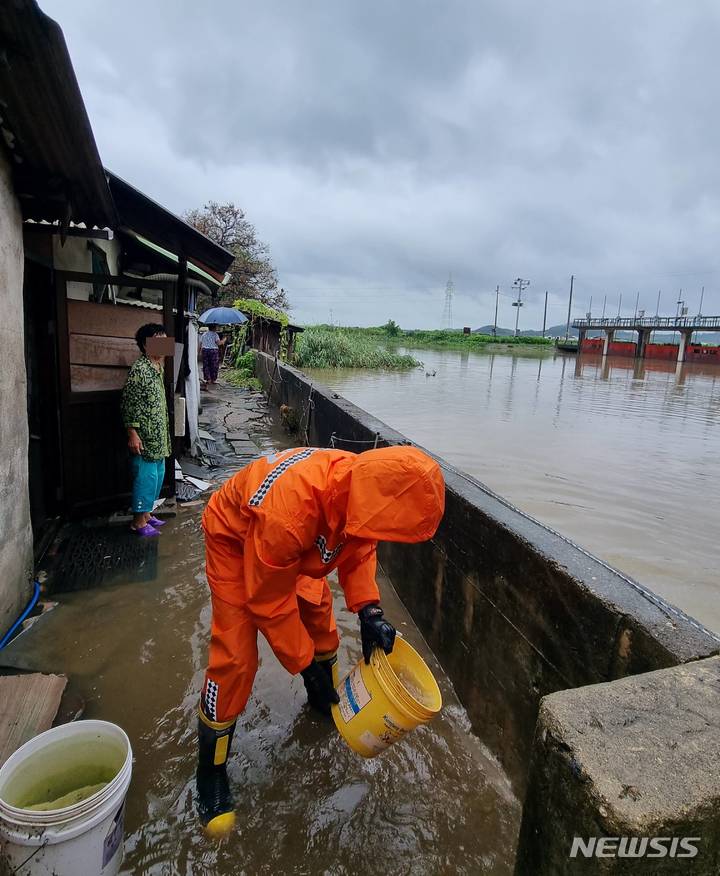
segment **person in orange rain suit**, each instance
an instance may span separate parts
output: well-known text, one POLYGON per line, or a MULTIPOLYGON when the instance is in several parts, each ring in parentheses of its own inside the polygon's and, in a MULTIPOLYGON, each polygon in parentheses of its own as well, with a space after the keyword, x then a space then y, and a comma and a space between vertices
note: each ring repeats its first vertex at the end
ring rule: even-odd
POLYGON ((210 833, 223 833, 234 825, 233 805, 225 768, 236 720, 248 701, 258 664, 257 634, 260 630, 286 671, 303 676, 310 704, 327 714, 336 698, 333 670, 339 642, 326 575, 336 569, 348 608, 360 615, 363 652, 367 661, 376 644, 391 652, 396 630, 383 618, 376 579, 376 548, 378 540, 413 543, 427 540, 435 533, 444 512, 444 482, 438 463, 415 447, 401 446, 370 450, 358 455, 341 450, 298 448, 259 459, 240 471, 212 496, 202 518, 206 542, 206 569, 212 596, 212 622, 209 660, 199 709, 199 753, 197 785, 200 816, 210 833))

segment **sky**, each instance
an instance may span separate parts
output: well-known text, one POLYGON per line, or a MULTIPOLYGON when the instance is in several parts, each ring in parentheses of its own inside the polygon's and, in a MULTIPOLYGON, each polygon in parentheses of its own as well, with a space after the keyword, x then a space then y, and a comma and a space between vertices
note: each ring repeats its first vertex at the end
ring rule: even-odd
POLYGON ((113 171, 178 214, 211 200, 239 204, 269 247, 295 321, 377 326, 392 318, 406 329, 443 327, 447 279, 453 279, 453 327, 493 324, 498 285, 498 325, 514 327, 514 279, 529 279, 519 316, 520 328, 542 328, 544 300, 548 291, 548 325, 566 322, 571 274, 575 276, 572 315, 599 314, 632 316, 637 306, 655 314, 676 315, 679 299, 695 315, 704 285, 703 314, 720 314, 720 78, 717 74, 720 10, 716 0, 579 3, 572 0, 393 0, 275 0, 251 3, 244 0, 132 0, 111 4, 88 0, 40 0, 41 7, 62 26, 103 161, 113 171))

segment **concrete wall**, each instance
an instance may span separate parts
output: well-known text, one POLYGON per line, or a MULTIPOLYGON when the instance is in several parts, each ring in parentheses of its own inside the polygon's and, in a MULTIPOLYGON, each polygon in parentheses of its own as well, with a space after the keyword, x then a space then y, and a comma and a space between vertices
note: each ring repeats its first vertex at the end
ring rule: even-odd
POLYGON ((4 633, 30 595, 29 583, 32 572, 32 540, 28 485, 28 433, 24 344, 22 219, 18 202, 13 192, 8 165, 0 151, 0 348, 3 354, 0 372, 0 636, 4 633))
MULTIPOLYGON (((524 792, 540 698, 550 693, 676 665, 720 652, 720 637, 707 631, 681 611, 518 510, 471 477, 439 459, 446 481, 446 515, 433 541, 418 545, 380 544, 379 557, 395 587, 453 681, 477 732, 498 756, 520 795, 524 792)), ((404 436, 327 389, 313 385, 303 373, 259 354, 258 375, 266 387, 272 383, 272 401, 294 407, 300 421, 300 434, 313 446, 329 446, 334 432, 337 446, 351 450, 371 447, 377 433, 379 445, 408 443, 404 436)))
POLYGON ((711 658, 686 665, 595 686, 552 694, 543 700, 535 736, 528 794, 525 801, 516 869, 517 876, 556 876, 582 874, 628 873, 637 876, 690 872, 710 876, 720 873, 720 658, 711 658), (626 858, 628 838, 634 838, 635 848, 658 836, 667 838, 659 848, 649 848, 643 857, 626 858), (696 855, 688 857, 692 850, 678 844, 681 838, 695 838, 696 855), (599 856, 596 844, 589 848, 592 838, 607 838, 599 856), (585 841, 582 850, 577 844, 576 837, 585 841))

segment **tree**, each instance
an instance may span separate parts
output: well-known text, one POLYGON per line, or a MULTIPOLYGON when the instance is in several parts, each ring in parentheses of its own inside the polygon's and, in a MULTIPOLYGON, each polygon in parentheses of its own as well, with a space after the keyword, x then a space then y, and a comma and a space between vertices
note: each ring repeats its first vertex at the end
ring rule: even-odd
POLYGON ((383 329, 388 336, 393 337, 397 337, 400 331, 400 327, 393 319, 389 319, 387 323, 382 326, 383 329))
POLYGON ((246 219, 244 211, 230 202, 222 204, 210 200, 203 208, 188 211, 183 218, 191 225, 215 242, 234 253, 235 257, 228 271, 231 275, 229 283, 219 289, 212 304, 230 304, 238 298, 250 298, 258 300, 271 307, 286 310, 289 304, 285 290, 278 287, 277 274, 270 258, 269 246, 258 239, 255 226, 246 219))

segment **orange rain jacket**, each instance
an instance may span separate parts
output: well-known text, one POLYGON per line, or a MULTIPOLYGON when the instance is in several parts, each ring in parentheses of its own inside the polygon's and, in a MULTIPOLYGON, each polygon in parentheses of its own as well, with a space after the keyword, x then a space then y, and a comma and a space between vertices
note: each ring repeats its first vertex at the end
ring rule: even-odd
POLYGON ((314 656, 313 641, 301 622, 297 597, 319 606, 322 597, 325 576, 336 568, 349 610, 354 611, 380 598, 376 581, 376 546, 378 540, 413 543, 427 540, 435 533, 444 512, 445 487, 440 468, 434 460, 415 447, 399 446, 367 451, 359 455, 340 450, 297 448, 254 461, 228 481, 210 500, 202 519, 207 541, 207 575, 214 597, 248 612, 255 626, 264 634, 281 663, 293 675, 308 666, 314 656))

